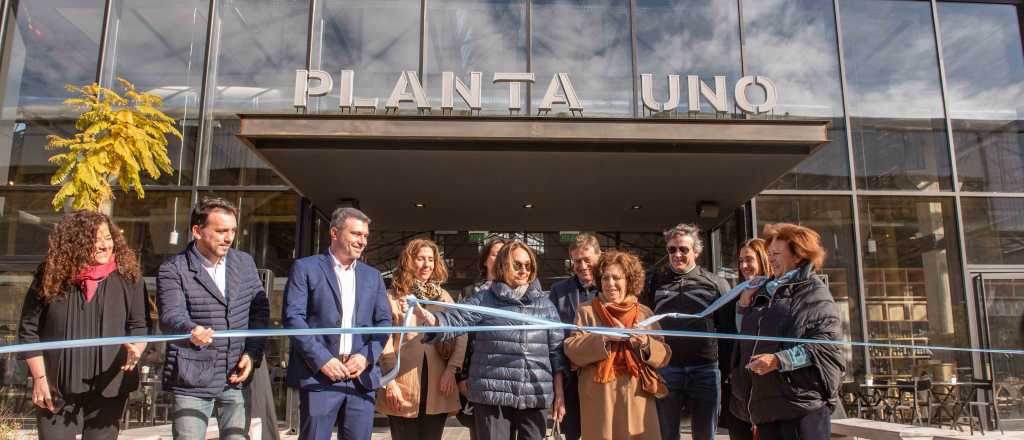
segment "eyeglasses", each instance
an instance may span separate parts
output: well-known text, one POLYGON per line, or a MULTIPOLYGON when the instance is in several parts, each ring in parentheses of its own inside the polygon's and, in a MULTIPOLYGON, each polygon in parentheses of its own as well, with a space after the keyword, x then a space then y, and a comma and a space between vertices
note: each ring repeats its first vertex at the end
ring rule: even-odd
POLYGON ((513 261, 512 266, 515 271, 523 271, 532 272, 534 266, 529 262, 524 263, 513 261))
POLYGON ((677 246, 669 246, 666 248, 668 255, 673 255, 678 252, 684 255, 688 255, 691 250, 689 247, 683 246, 675 247, 677 246))

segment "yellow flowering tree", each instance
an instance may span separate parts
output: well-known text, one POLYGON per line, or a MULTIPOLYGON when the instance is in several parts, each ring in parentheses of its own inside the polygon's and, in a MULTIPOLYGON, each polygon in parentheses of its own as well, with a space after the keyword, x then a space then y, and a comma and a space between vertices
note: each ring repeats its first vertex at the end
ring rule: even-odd
POLYGON ((51 202, 55 210, 62 210, 70 197, 72 209, 98 210, 114 198, 111 183, 116 180, 124 192, 134 191, 140 199, 145 197, 140 173, 144 171, 155 180, 163 173, 174 173, 167 151, 167 133, 181 139, 182 135, 174 126, 174 119, 161 112, 162 98, 153 94, 137 91, 129 81, 119 78, 122 94, 96 84, 82 86, 66 85, 67 90, 81 96, 64 100, 65 104, 83 111, 76 121, 77 134, 69 138, 53 135, 48 136, 47 150, 65 150, 50 157, 49 161, 59 167, 50 180, 52 185, 62 185, 51 202))

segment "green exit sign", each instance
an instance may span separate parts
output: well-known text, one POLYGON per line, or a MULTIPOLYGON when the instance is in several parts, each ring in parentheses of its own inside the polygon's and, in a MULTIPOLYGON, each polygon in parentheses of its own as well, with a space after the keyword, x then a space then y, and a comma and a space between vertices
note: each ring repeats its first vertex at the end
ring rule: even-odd
POLYGON ((575 241, 576 237, 579 235, 579 231, 559 231, 560 242, 567 243, 575 241))
POLYGON ((468 231, 469 241, 477 243, 484 241, 488 235, 488 231, 468 231))

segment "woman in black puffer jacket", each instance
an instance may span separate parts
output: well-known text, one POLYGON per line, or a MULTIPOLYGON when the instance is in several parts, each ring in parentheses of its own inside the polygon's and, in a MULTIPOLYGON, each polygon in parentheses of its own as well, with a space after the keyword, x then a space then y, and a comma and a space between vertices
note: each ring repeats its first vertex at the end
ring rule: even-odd
MULTIPOLYGON (((562 373, 567 367, 562 348, 563 333, 561 329, 549 330, 515 330, 480 332, 475 334, 469 374, 469 400, 473 405, 474 421, 477 439, 507 440, 516 432, 519 440, 541 440, 547 427, 543 409, 551 407, 556 423, 564 414, 562 373)), ((536 279, 537 262, 533 251, 520 241, 512 241, 500 249, 494 266, 495 280, 488 289, 478 292, 464 304, 516 312, 545 319, 557 323, 559 319, 556 309, 536 279)), ((462 327, 471 326, 522 325, 522 322, 456 309, 433 314, 420 307, 416 307, 417 316, 428 325, 462 327)), ((453 338, 457 334, 430 334, 423 341, 428 343, 453 338)))
MULTIPOLYGON (((738 342, 733 371, 731 411, 740 418, 754 423, 759 440, 827 440, 830 436, 830 415, 838 400, 838 390, 846 366, 839 344, 800 344, 753 340, 738 342)), ((775 277, 759 284, 750 303, 744 306, 743 299, 737 307, 742 334, 806 339, 837 340, 841 339, 841 321, 831 294, 821 278, 816 275, 824 261, 825 253, 821 247, 819 235, 811 229, 791 224, 776 224, 765 228, 770 264, 775 277)))

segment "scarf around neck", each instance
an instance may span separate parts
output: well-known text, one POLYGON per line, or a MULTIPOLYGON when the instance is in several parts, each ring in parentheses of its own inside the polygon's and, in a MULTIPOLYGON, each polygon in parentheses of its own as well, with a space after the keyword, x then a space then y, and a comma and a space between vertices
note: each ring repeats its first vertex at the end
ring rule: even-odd
POLYGON ((413 282, 412 294, 419 299, 424 299, 436 301, 440 301, 445 290, 436 283, 432 282, 424 282, 418 279, 413 282))
POLYGON ((510 297, 518 300, 524 297, 528 290, 531 284, 525 284, 511 289, 510 297))
POLYGON ((88 265, 81 270, 75 278, 74 283, 82 290, 86 302, 91 301, 97 290, 99 283, 108 277, 111 273, 117 269, 116 257, 112 255, 110 259, 107 263, 100 265, 88 265))
MULTIPOLYGON (((598 364, 594 379, 598 383, 609 383, 615 380, 617 376, 626 375, 638 378, 642 389, 646 392, 657 397, 667 395, 667 389, 664 383, 653 368, 641 359, 638 350, 634 350, 629 340, 622 341, 611 341, 607 346, 610 356, 598 364)), ((627 296, 625 301, 619 304, 605 303, 599 298, 594 298, 591 302, 592 307, 599 320, 606 326, 613 327, 632 328, 639 319, 640 308, 635 296, 627 296)))

